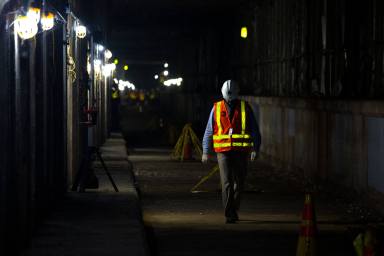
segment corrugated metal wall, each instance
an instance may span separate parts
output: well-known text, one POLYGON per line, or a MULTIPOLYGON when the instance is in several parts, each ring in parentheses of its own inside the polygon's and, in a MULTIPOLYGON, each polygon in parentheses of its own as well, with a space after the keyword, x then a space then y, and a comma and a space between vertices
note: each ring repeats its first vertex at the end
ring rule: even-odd
MULTIPOLYGON (((99 122, 95 129, 96 147, 105 141, 109 131, 109 102, 108 79, 100 78, 92 79, 87 72, 89 47, 92 37, 82 40, 77 39, 74 34, 73 19, 69 17, 67 23, 60 21, 56 23, 54 29, 37 34, 34 38, 22 41, 14 31, 12 24, 20 8, 19 1, 13 1, 11 5, 7 5, 0 15, 0 120, 0 255, 16 255, 18 250, 25 246, 36 224, 36 220, 44 218, 53 204, 66 192, 84 157, 88 144, 88 126, 83 123, 88 121, 88 117, 84 110, 96 102, 95 106, 99 109, 99 122), (70 56, 76 65, 69 64, 70 56), (97 92, 93 83, 98 83, 97 92)), ((66 13, 63 6, 55 7, 62 14, 66 13)))
POLYGON ((47 210, 46 206, 54 202, 53 198, 62 195, 66 188, 65 169, 64 124, 63 87, 63 56, 62 52, 63 32, 63 27, 58 25, 56 29, 45 33, 38 34, 34 40, 21 40, 13 30, 12 22, 15 18, 17 6, 7 6, 1 16, 1 69, 0 73, 2 84, 0 88, 1 119, 0 126, 1 134, 0 181, 1 185, 0 192, 0 218, 0 253, 6 255, 10 255, 6 250, 15 252, 19 246, 25 244, 34 227, 36 218, 44 216, 47 210))
POLYGON ((251 87, 249 91, 262 96, 316 96, 354 98, 376 98, 383 95, 384 33, 384 2, 380 0, 357 1, 337 0, 273 0, 271 1, 259 1, 251 6, 244 16, 250 16, 245 22, 249 24, 251 28, 249 40, 253 49, 243 49, 247 56, 252 56, 252 60, 243 57, 242 62, 252 68, 252 72, 244 72, 238 71, 238 78, 243 79, 246 86, 251 87))
POLYGON ((10 166, 10 131, 10 96, 11 79, 9 50, 10 48, 10 39, 7 30, 8 24, 9 26, 8 19, 3 15, 8 12, 9 6, 6 6, 3 11, 3 3, 1 0, 0 5, 0 71, 0 79, 1 83, 0 90, 0 101, 2 105, 0 109, 0 130, 3 132, 0 132, 0 228, 0 254, 3 255, 5 251, 6 239, 7 235, 6 231, 7 219, 7 202, 8 178, 10 166))

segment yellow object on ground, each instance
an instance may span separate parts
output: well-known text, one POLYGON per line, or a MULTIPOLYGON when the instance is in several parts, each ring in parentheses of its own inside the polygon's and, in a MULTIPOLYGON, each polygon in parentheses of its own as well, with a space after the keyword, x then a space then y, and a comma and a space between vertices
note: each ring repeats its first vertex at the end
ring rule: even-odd
POLYGON ((185 160, 190 160, 187 158, 190 158, 194 150, 194 152, 196 152, 198 158, 201 158, 202 154, 202 147, 200 141, 197 137, 192 128, 190 123, 189 123, 184 126, 184 127, 180 136, 176 144, 172 153, 171 152, 171 157, 182 161, 185 160))
POLYGON ((200 191, 197 190, 197 188, 211 177, 217 172, 219 171, 219 166, 217 165, 215 165, 212 169, 209 174, 203 177, 191 190, 192 193, 196 193, 200 191))

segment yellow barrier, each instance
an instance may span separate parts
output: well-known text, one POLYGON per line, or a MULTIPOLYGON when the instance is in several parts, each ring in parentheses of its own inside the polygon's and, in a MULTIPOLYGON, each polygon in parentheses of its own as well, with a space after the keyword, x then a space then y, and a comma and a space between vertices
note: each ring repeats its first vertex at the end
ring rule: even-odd
POLYGON ((189 160, 194 150, 196 153, 198 158, 201 158, 202 154, 202 147, 200 141, 197 137, 192 128, 190 123, 189 123, 184 126, 184 127, 180 136, 171 154, 171 157, 175 159, 183 161, 184 160, 189 160))
POLYGON ((219 171, 219 166, 217 165, 215 165, 212 169, 209 174, 203 177, 191 190, 192 193, 196 193, 200 191, 197 190, 198 187, 206 181, 217 172, 219 171))

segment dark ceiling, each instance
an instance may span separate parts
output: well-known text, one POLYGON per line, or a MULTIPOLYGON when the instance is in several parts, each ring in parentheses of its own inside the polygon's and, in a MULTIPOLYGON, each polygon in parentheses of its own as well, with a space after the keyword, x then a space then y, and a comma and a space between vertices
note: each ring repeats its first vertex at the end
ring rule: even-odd
MULTIPOLYGON (((142 84, 149 84, 155 72, 164 61, 169 61, 171 66, 176 58, 180 58, 180 52, 183 45, 188 44, 198 43, 200 34, 208 30, 214 30, 232 23, 237 10, 249 4, 249 0, 111 0, 107 1, 101 0, 94 0, 92 4, 93 13, 92 22, 100 24, 104 32, 105 44, 119 59, 121 64, 129 64, 129 71, 125 72, 129 79, 138 81, 142 84)), ((88 11, 90 0, 79 0, 85 3, 88 11)))

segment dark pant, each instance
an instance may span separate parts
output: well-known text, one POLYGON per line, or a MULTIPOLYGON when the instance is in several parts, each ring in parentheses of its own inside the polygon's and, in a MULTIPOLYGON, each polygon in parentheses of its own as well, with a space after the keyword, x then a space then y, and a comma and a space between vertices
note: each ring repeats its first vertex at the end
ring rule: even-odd
POLYGON ((222 190, 222 199, 226 218, 232 218, 236 216, 240 206, 241 194, 243 190, 245 178, 247 173, 247 169, 248 153, 244 152, 240 152, 228 151, 230 152, 217 153, 218 162, 220 170, 220 174, 222 190))

